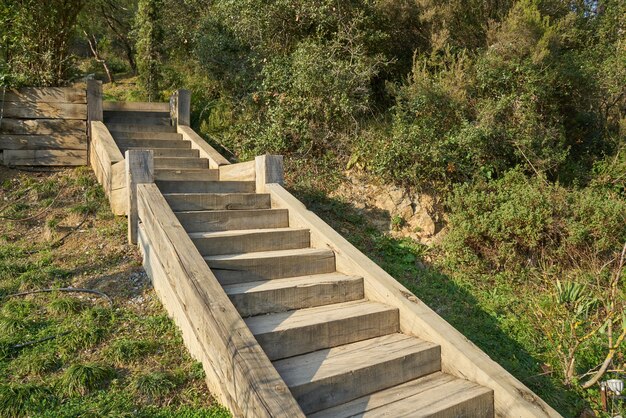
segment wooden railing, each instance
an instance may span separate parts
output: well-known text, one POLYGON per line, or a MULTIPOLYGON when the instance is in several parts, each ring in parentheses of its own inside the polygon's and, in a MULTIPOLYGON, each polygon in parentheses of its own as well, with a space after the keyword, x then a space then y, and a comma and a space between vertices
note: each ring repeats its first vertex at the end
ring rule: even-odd
POLYGON ((238 417, 305 417, 296 401, 220 285, 155 184, 149 181, 152 177, 149 151, 129 151, 126 157, 129 181, 128 186, 132 213, 136 209, 136 215, 129 216, 129 231, 137 225, 138 242, 144 257, 144 267, 167 310, 181 330, 184 340, 192 355, 202 363, 207 376, 207 383, 212 393, 238 417), (132 206, 132 199, 136 199, 136 206, 132 206))

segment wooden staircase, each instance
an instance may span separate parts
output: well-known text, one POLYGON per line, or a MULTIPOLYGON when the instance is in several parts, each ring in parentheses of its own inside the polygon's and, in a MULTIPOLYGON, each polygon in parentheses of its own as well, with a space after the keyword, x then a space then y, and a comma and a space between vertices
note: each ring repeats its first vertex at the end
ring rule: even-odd
POLYGON ((174 213, 252 333, 306 415, 317 417, 431 417, 494 417, 494 390, 442 372, 440 346, 400 332, 400 314, 397 308, 366 299, 363 276, 336 272, 334 250, 312 247, 308 228, 290 227, 289 210, 273 207, 269 193, 256 193, 255 181, 219 181, 219 170, 209 168, 208 161, 170 125, 169 113, 151 110, 104 110, 104 122, 122 153, 128 150, 153 150, 155 182, 174 213))

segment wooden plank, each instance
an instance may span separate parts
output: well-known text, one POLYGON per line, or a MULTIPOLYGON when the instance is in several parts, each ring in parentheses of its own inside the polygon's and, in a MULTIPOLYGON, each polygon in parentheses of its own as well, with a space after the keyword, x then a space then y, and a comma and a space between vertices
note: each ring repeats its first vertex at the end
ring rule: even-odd
POLYGON ((22 165, 35 166, 81 166, 87 164, 87 150, 4 150, 3 154, 4 164, 18 166, 22 165))
POLYGON ((272 313, 282 312, 290 310, 320 306, 362 299, 364 296, 363 281, 361 277, 332 273, 263 281, 259 281, 229 285, 224 285, 224 289, 242 317, 272 313))
POLYGON ((219 180, 224 180, 255 181, 256 177, 256 165, 255 161, 249 161, 247 162, 239 163, 227 165, 223 165, 219 166, 219 180))
POLYGON ((88 122, 97 121, 103 121, 102 96, 102 82, 97 80, 87 80, 87 116, 88 122))
POLYGON ((211 170, 207 168, 177 169, 179 168, 160 168, 155 170, 155 180, 206 180, 213 181, 217 180, 218 175, 217 170, 211 170))
POLYGON ((124 140, 175 140, 187 144, 186 148, 191 148, 190 144, 186 141, 183 141, 182 135, 174 132, 153 132, 149 131, 143 132, 138 132, 118 131, 110 130, 111 134, 117 141, 124 140))
POLYGON ((24 134, 41 135, 86 135, 87 131, 87 123, 82 120, 45 119, 24 120, 20 119, 14 119, 4 117, 0 125, 0 133, 5 134, 13 134, 20 135, 24 134))
POLYGON ((256 417, 305 417, 289 390, 275 370, 226 295, 215 277, 207 266, 157 188, 154 184, 137 185, 139 217, 152 244, 156 257, 162 262, 167 280, 174 290, 177 302, 181 305, 199 340, 208 353, 213 368, 220 371, 220 384, 232 402, 228 405, 237 416, 256 417))
MULTIPOLYGON (((155 157, 178 157, 195 158, 199 157, 198 150, 179 148, 160 148, 138 147, 121 147, 118 141, 118 147, 120 147, 120 150, 145 149, 151 149, 153 152, 155 157)), ((214 170, 215 174, 215 179, 217 179, 217 172, 218 171, 214 170)))
POLYGON ((102 152, 107 156, 110 163, 112 164, 123 160, 124 158, 116 143, 103 122, 97 121, 91 122, 92 134, 92 141, 96 141, 100 144, 102 152))
MULTIPOLYGON (((168 281, 165 269, 159 259, 154 253, 154 249, 146 235, 143 225, 139 224, 138 242, 143 259, 143 266, 168 314, 174 321, 181 331, 183 340, 193 358, 201 362, 206 375, 205 379, 210 392, 222 405, 235 405, 236 402, 222 384, 222 380, 226 378, 222 370, 211 361, 212 357, 200 341, 198 333, 193 327, 185 311, 184 306, 178 302, 174 289, 168 281)), ((237 412, 241 416, 240 410, 236 409, 231 412, 237 412)))
POLYGON ((397 333, 399 328, 398 310, 379 303, 364 301, 352 301, 265 315, 253 316, 245 320, 251 331, 271 361, 351 343, 390 334, 397 333))
POLYGON ((231 163, 220 154, 202 138, 197 134, 188 126, 178 125, 177 132, 183 135, 183 139, 191 142, 193 149, 199 149, 201 158, 207 158, 209 162, 209 168, 216 169, 220 166, 229 164, 231 163))
POLYGON ((137 212, 137 184, 153 183, 154 179, 154 160, 152 150, 133 150, 131 151, 126 151, 125 158, 125 164, 128 210, 127 208, 128 224, 128 241, 132 244, 137 244, 138 213, 137 212))
POLYGON ((164 196, 174 211, 218 210, 235 210, 270 209, 270 194, 241 193, 166 193, 164 196))
POLYGON ((176 216, 187 231, 188 232, 202 232, 232 230, 249 229, 260 229, 288 227, 288 212, 285 210, 262 209, 258 210, 246 210, 190 211, 176 212, 176 216))
POLYGON ((435 416, 468 417, 485 418, 494 416, 493 405, 493 391, 471 382, 466 381, 441 372, 437 372, 354 400, 313 414, 309 418, 328 418, 357 416, 362 417, 378 417, 383 416, 396 417, 435 416))
POLYGON ((391 334, 386 336, 379 337, 281 360, 274 362, 274 365, 298 401, 303 411, 307 414, 331 407, 360 397, 364 395, 394 386, 440 370, 440 354, 439 347, 431 343, 401 334, 391 334))
POLYGON ((155 168, 162 169, 201 169, 203 168, 208 169, 208 163, 207 159, 203 158, 195 158, 173 157, 159 157, 154 160, 155 168))
POLYGON ((116 139, 116 142, 121 149, 135 148, 150 149, 159 148, 164 148, 191 149, 190 143, 187 141, 178 140, 156 139, 130 139, 123 138, 119 139, 116 139))
POLYGON ((208 232, 191 233, 190 237, 202 255, 209 255, 230 254, 252 252, 307 248, 310 246, 310 235, 308 229, 294 228, 274 228, 272 229, 252 229, 228 231, 208 232))
POLYGON ((81 88, 61 87, 45 87, 41 88, 33 87, 23 87, 25 88, 13 89, 7 89, 4 97, 4 101, 11 102, 37 102, 60 103, 64 103, 83 104, 87 103, 86 98, 86 90, 81 88))
POLYGON ((114 214, 119 216, 126 215, 127 207, 127 192, 126 187, 122 189, 112 190, 109 198, 110 202, 111 209, 114 214))
POLYGON ((107 101, 103 101, 103 111, 132 111, 136 112, 140 111, 153 112, 169 112, 169 103, 151 102, 125 102, 107 101))
POLYGON ((36 119, 70 119, 87 120, 87 105, 83 104, 30 102, 20 102, 4 101, 4 117, 9 118, 36 119))
POLYGON ((111 123, 107 123, 108 129, 112 132, 161 132, 176 133, 176 127, 168 125, 148 125, 111 123))
POLYGON ((255 157, 255 168, 256 174, 255 178, 256 184, 256 192, 261 193, 265 192, 265 185, 271 183, 284 184, 283 173, 283 155, 264 155, 255 157))
POLYGON ((315 274, 330 273, 335 271, 334 255, 332 251, 325 249, 306 248, 302 249, 259 252, 239 254, 205 256, 205 259, 220 282, 225 285, 229 284, 315 274))
POLYGON ((191 95, 190 90, 180 89, 176 91, 174 98, 174 102, 175 106, 174 111, 174 117, 176 125, 181 126, 190 126, 190 117, 191 95))
POLYGON ((254 182, 234 181, 189 181, 158 181, 157 184, 163 193, 250 193, 254 192, 254 182))
POLYGON ((289 222, 292 227, 310 228, 312 246, 332 248, 335 252, 338 271, 362 276, 365 281, 366 298, 400 308, 401 332, 434 342, 441 346, 443 371, 458 377, 467 379, 494 390, 496 415, 523 417, 560 417, 557 412, 483 352, 393 278, 353 246, 316 215, 306 209, 306 207, 281 186, 277 184, 270 184, 266 186, 272 195, 272 207, 289 209, 289 222))
POLYGON ((139 130, 143 130, 143 127, 149 126, 151 127, 155 126, 157 127, 161 126, 166 128, 170 128, 170 121, 169 117, 143 117, 136 114, 127 115, 123 116, 110 116, 106 113, 104 113, 103 118, 104 122, 108 125, 119 125, 140 126, 139 130))
POLYGON ((84 132, 80 135, 61 135, 57 134, 45 135, 8 135, 0 134, 0 149, 21 150, 50 149, 87 150, 87 137, 84 132))

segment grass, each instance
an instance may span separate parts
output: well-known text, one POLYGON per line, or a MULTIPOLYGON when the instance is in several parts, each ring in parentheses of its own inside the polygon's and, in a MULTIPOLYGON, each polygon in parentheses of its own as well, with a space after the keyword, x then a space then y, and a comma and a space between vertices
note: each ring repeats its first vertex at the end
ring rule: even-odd
POLYGON ((135 248, 127 244, 125 219, 112 216, 100 187, 89 169, 83 168, 37 173, 0 168, 0 281, 0 416, 15 417, 27 416, 48 417, 72 416, 161 417, 229 417, 229 412, 215 402, 205 386, 203 368, 189 356, 176 327, 166 314, 141 267, 141 260, 135 248), (53 292, 6 298, 9 294, 40 289, 72 286, 98 290, 112 297, 112 306, 103 298, 90 294, 53 292))

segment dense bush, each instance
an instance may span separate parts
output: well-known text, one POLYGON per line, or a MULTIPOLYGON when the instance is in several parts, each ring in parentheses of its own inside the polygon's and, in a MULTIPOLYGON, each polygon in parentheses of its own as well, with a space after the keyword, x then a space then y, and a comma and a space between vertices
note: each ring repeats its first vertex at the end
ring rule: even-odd
POLYGON ((533 270, 550 271, 556 275, 577 269, 589 270, 610 260, 626 241, 626 202, 608 192, 589 188, 573 190, 548 182, 544 176, 528 177, 519 170, 512 170, 496 181, 482 181, 457 187, 449 200, 450 213, 449 230, 444 247, 450 256, 449 260, 454 266, 466 269, 472 267, 479 272, 495 272, 500 271, 519 272, 533 270))

